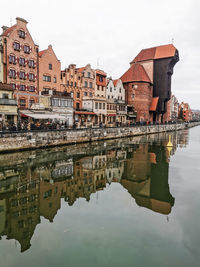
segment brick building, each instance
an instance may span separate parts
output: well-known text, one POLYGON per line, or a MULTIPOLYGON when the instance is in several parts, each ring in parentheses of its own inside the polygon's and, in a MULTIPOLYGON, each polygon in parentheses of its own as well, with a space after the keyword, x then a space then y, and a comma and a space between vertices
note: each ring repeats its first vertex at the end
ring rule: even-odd
POLYGON ((17 17, 16 20, 16 24, 10 27, 2 26, 3 32, 0 38, 0 44, 2 53, 3 69, 3 82, 8 84, 12 84, 14 91, 14 97, 17 99, 18 107, 23 109, 28 108, 34 103, 38 102, 38 50, 38 46, 34 42, 27 28, 27 21, 21 18, 17 17))
POLYGON ((54 51, 51 45, 49 45, 48 48, 39 52, 39 91, 41 95, 52 95, 53 93, 61 91, 61 85, 60 87, 61 81, 60 76, 61 68, 61 64, 59 60, 58 60, 54 51))
POLYGON ((141 51, 133 60, 130 64, 132 66, 137 63, 142 65, 148 75, 153 86, 153 97, 156 97, 156 100, 153 99, 154 102, 157 102, 157 105, 153 104, 156 109, 153 115, 154 122, 158 121, 160 122, 164 122, 166 117, 168 117, 163 115, 167 112, 167 103, 170 99, 171 95, 171 77, 173 73, 173 69, 175 65, 179 60, 179 55, 178 50, 171 44, 167 44, 169 45, 164 45, 146 49, 141 50, 141 51), (158 97, 158 103, 157 101, 158 97))
POLYGON ((187 122, 188 122, 192 120, 192 111, 188 103, 181 102, 181 104, 179 106, 179 118, 187 122))
POLYGON ((134 63, 121 77, 122 82, 125 89, 125 95, 127 106, 127 119, 130 123, 135 122, 148 122, 153 120, 153 112, 155 108, 152 105, 152 83, 148 75, 143 66, 137 63, 134 63))

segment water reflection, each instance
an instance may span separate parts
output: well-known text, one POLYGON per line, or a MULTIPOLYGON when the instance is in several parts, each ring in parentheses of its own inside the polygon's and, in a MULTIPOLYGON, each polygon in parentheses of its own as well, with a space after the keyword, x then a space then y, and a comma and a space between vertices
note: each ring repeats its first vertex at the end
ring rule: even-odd
POLYGON ((80 145, 56 149, 32 152, 26 152, 18 154, 0 155, 0 237, 5 236, 9 239, 15 239, 20 243, 22 252, 30 248, 31 244, 31 239, 34 233, 36 227, 40 222, 41 215, 52 223, 61 205, 62 197, 70 206, 74 204, 78 198, 84 198, 89 202, 92 194, 104 189, 108 184, 115 183, 120 183, 123 187, 133 198, 138 206, 144 207, 156 212, 163 214, 169 214, 174 204, 174 198, 170 193, 168 181, 169 162, 170 156, 174 154, 178 145, 185 146, 188 142, 188 131, 183 132, 146 136, 103 143, 80 145), (171 136, 173 147, 167 147, 169 136, 171 136))

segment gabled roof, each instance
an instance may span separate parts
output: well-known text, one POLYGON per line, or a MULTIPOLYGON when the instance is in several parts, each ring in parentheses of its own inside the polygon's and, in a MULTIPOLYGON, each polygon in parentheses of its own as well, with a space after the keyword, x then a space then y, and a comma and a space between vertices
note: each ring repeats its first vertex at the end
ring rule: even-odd
POLYGON ((40 58, 47 50, 46 48, 45 50, 39 51, 38 55, 39 55, 40 58))
POLYGON ((154 97, 153 96, 152 101, 149 111, 156 111, 159 98, 160 97, 154 97))
POLYGON ((5 30, 2 34, 2 36, 8 36, 8 34, 12 32, 16 27, 16 24, 12 26, 5 30))
POLYGON ((82 68, 77 68, 78 73, 79 72, 83 72, 85 69, 85 67, 80 67, 82 68))
POLYGON ((169 45, 165 45, 154 47, 141 50, 139 54, 135 57, 131 63, 144 61, 149 60, 159 59, 164 58, 172 57, 175 55, 176 49, 173 44, 167 44, 169 45))
POLYGON ((107 76, 107 75, 104 71, 97 69, 95 70, 96 74, 97 74, 105 76, 107 76))
POLYGON ((143 66, 137 63, 135 64, 134 64, 122 75, 120 79, 121 79, 123 83, 132 82, 146 82, 151 83, 151 81, 145 70, 143 66))
POLYGON ((118 84, 119 79, 115 79, 117 80, 113 80, 113 83, 116 88, 117 82, 118 84))

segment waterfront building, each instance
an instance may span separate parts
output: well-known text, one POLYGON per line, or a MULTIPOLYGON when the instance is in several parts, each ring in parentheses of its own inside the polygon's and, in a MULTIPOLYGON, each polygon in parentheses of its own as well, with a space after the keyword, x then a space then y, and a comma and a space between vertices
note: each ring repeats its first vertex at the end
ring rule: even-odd
POLYGON ((153 91, 152 84, 151 80, 148 75, 144 68, 141 64, 136 63, 131 65, 131 66, 121 77, 122 82, 126 92, 125 96, 127 105, 127 121, 130 123, 140 122, 141 123, 145 123, 153 121, 153 114, 155 111, 155 104, 152 97, 153 91))
POLYGON ((60 60, 58 60, 56 55, 52 47, 52 45, 49 45, 48 48, 39 52, 39 91, 40 95, 51 95, 56 94, 56 93, 61 91, 61 81, 60 77, 61 69, 61 65, 60 60))
POLYGON ((73 104, 74 110, 78 110, 82 109, 82 95, 81 84, 82 86, 81 78, 82 74, 79 72, 78 71, 75 64, 70 64, 65 70, 61 71, 61 91, 64 92, 71 93, 73 96, 73 104))
POLYGON ((125 124, 126 123, 127 113, 127 106, 125 100, 125 89, 124 87, 121 79, 118 79, 113 81, 115 88, 115 93, 114 100, 116 104, 116 122, 121 125, 125 124))
POLYGON ((179 103, 175 95, 173 94, 171 97, 170 102, 171 106, 170 104, 170 120, 172 121, 176 121, 178 119, 179 103))
POLYGON ((94 113, 98 116, 95 116, 95 124, 100 125, 105 125, 107 121, 107 102, 106 95, 107 79, 107 75, 104 71, 97 69, 95 70, 96 78, 95 89, 93 107, 95 108, 93 109, 94 113))
POLYGON ((106 96, 107 100, 107 126, 115 126, 116 124, 116 112, 117 108, 116 99, 116 90, 112 79, 108 79, 107 88, 106 96))
MULTIPOLYGON (((28 30, 27 25, 27 21, 21 18, 17 17, 16 20, 16 24, 10 27, 2 26, 3 32, 0 37, 1 55, 3 54, 3 82, 8 84, 12 84, 14 91, 14 96, 17 100, 18 107, 21 109, 29 108, 33 103, 38 103, 38 45, 35 44, 28 30)), ((2 71, 1 74, 2 77, 2 71)))
POLYGON ((3 65, 3 45, 1 40, 1 36, 0 39, 0 82, 3 83, 3 68, 4 70, 3 65))
POLYGON ((80 68, 77 69, 79 74, 81 75, 81 87, 82 95, 81 93, 82 98, 81 101, 82 105, 82 109, 79 109, 75 111, 75 116, 74 114, 75 121, 79 127, 90 127, 94 124, 95 114, 93 111, 93 102, 95 87, 95 70, 92 69, 90 64, 88 64, 84 67, 80 68))
POLYGON ((7 122, 10 126, 13 123, 17 123, 18 110, 16 101, 13 97, 13 93, 14 91, 12 85, 11 85, 0 83, 0 122, 2 127, 6 125, 7 122))
POLYGON ((179 118, 187 122, 191 121, 192 119, 192 111, 188 103, 182 102, 181 103, 179 106, 179 118))
POLYGON ((164 114, 167 112, 167 103, 171 97, 171 77, 173 73, 173 69, 175 65, 179 60, 179 55, 178 51, 173 44, 167 44, 169 45, 164 45, 150 48, 141 50, 141 52, 130 62, 131 66, 138 64, 142 65, 149 77, 151 84, 153 84, 153 93, 152 106, 154 110, 153 117, 153 122, 165 122, 164 114))

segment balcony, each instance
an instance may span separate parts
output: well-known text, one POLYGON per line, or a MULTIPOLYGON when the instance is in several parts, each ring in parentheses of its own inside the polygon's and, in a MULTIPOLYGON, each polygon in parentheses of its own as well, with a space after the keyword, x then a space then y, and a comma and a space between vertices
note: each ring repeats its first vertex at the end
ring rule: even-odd
POLYGON ((2 98, 0 98, 0 105, 17 105, 17 104, 16 100, 12 99, 2 98))

